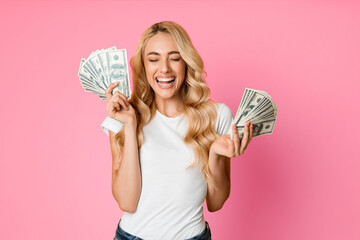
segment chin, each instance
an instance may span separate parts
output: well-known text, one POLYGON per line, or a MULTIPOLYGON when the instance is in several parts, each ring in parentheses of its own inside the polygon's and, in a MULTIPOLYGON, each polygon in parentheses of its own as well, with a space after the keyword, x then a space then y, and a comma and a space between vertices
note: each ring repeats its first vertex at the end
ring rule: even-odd
POLYGON ((163 99, 171 99, 175 97, 175 94, 173 92, 169 93, 157 92, 155 92, 155 94, 158 98, 163 99))

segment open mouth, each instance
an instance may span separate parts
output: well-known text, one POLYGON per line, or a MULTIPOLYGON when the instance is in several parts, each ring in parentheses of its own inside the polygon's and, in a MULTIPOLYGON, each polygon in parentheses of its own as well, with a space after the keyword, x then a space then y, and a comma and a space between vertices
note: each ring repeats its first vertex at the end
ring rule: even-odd
POLYGON ((157 83, 161 85, 172 85, 175 81, 175 77, 171 77, 173 78, 156 78, 157 83))

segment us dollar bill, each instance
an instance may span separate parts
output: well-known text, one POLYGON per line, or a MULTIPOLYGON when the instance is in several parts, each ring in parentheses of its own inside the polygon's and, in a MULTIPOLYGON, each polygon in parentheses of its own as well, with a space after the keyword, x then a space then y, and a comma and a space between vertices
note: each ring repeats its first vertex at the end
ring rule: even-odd
MULTIPOLYGON (((244 137, 244 129, 245 123, 249 121, 253 124, 253 137, 255 137, 263 135, 272 134, 274 129, 277 117, 277 105, 271 100, 271 96, 264 91, 246 88, 243 95, 233 122, 236 123, 237 130, 240 137, 244 137)), ((231 131, 229 129, 229 134, 231 131)))
MULTIPOLYGON (((253 137, 255 137, 263 135, 272 134, 273 130, 275 125, 276 119, 272 119, 270 120, 254 123, 253 124, 253 137)), ((237 130, 240 138, 244 136, 244 125, 240 126, 237 126, 237 130)))
POLYGON ((124 94, 127 98, 131 98, 131 90, 129 74, 129 70, 127 58, 126 49, 116 49, 116 47, 112 47, 105 49, 97 50, 91 53, 86 59, 84 58, 81 59, 78 74, 81 84, 85 91, 94 93, 95 95, 99 96, 102 100, 106 100, 105 91, 111 83, 115 82, 119 82, 119 85, 114 89, 112 93, 119 91, 124 94))

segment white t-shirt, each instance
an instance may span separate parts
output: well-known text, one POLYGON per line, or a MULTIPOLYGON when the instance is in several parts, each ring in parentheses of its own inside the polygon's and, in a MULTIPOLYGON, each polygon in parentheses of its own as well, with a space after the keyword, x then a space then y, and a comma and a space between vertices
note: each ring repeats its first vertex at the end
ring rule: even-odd
MULTIPOLYGON (((203 215, 203 204, 205 200, 207 192, 207 183, 199 165, 194 168, 185 170, 194 160, 193 152, 183 141, 187 131, 187 120, 183 114, 173 118, 170 118, 162 114, 157 110, 153 119, 143 128, 144 142, 139 151, 139 155, 142 177, 142 189, 136 212, 132 213, 124 212, 120 222, 120 227, 127 232, 131 234, 147 240, 157 240, 162 239, 167 240, 186 239, 191 238, 201 233, 205 227, 205 221, 203 215)), ((217 109, 218 113, 215 131, 220 135, 228 134, 232 124, 233 116, 231 109, 224 104, 217 103, 217 109)), ((121 130, 122 124, 108 116, 101 125, 106 134, 111 130, 116 133, 121 130)))

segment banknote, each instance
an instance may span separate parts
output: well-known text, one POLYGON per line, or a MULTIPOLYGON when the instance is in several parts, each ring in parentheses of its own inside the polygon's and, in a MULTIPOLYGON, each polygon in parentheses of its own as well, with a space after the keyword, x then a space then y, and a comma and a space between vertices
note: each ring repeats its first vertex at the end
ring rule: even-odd
MULTIPOLYGON (((245 123, 249 121, 253 124, 253 137, 255 137, 268 134, 272 134, 274 129, 277 117, 277 107, 276 103, 271 100, 271 96, 264 91, 246 88, 243 95, 237 111, 233 121, 236 125, 237 130, 240 137, 243 137, 244 133, 244 127, 245 123)), ((231 133, 231 130, 228 132, 231 133)))
POLYGON ((111 83, 115 82, 119 82, 119 85, 112 92, 119 91, 124 94, 127 98, 131 98, 131 90, 127 57, 126 49, 118 49, 114 46, 106 49, 97 50, 93 52, 85 59, 83 58, 81 59, 78 74, 81 84, 85 91, 91 92, 98 96, 103 100, 106 100, 105 91, 111 83))

